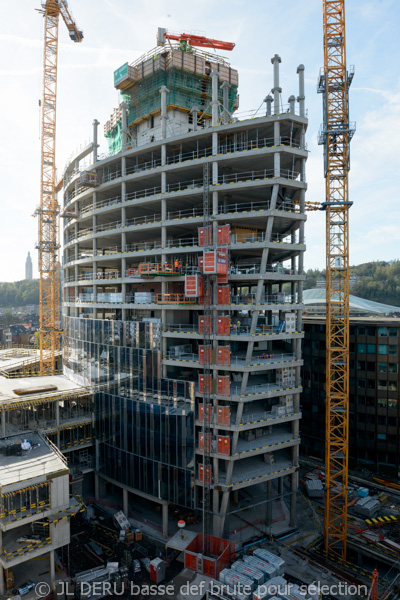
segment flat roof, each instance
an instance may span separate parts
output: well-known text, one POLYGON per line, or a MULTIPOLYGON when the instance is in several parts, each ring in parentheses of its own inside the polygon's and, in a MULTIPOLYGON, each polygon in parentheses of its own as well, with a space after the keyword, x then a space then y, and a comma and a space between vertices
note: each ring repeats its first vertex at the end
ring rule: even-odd
MULTIPOLYGON (((376 315, 372 315, 370 316, 349 316, 350 323, 361 324, 379 324, 381 323, 389 325, 396 325, 400 327, 400 317, 388 317, 376 315)), ((313 321, 325 324, 326 322, 326 315, 313 315, 303 314, 303 322, 309 322, 313 321)))
POLYGON ((11 402, 23 403, 28 401, 43 400, 47 398, 55 398, 61 396, 66 396, 69 392, 75 395, 80 392, 83 394, 91 393, 90 388, 83 386, 72 381, 64 375, 54 375, 52 376, 17 377, 13 378, 0 377, 0 409, 11 402), (35 392, 35 388, 51 385, 57 387, 57 390, 51 391, 42 391, 35 392), (20 390, 25 388, 29 393, 21 395, 16 394, 14 390, 20 390))
POLYGON ((40 435, 36 432, 25 432, 21 434, 0 438, 0 489, 6 486, 28 480, 33 478, 64 471, 68 468, 61 458, 59 453, 52 449, 40 435), (30 450, 24 450, 20 447, 24 440, 28 440, 32 446, 30 450))

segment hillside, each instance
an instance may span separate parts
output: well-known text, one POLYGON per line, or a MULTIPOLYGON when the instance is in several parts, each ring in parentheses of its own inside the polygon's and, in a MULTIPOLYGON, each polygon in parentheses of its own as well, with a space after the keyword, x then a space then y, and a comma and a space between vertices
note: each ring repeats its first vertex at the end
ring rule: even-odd
MULTIPOLYGON (((351 288, 351 294, 359 297, 378 302, 400 306, 400 260, 390 262, 380 261, 365 263, 350 267, 350 277, 357 277, 357 281, 351 288)), ((316 287, 317 280, 325 279, 325 270, 310 269, 306 273, 306 279, 304 289, 310 289, 316 287)))
POLYGON ((0 283, 0 308, 7 308, 34 304, 39 305, 39 282, 38 278, 33 280, 25 280, 14 282, 6 282, 0 283))

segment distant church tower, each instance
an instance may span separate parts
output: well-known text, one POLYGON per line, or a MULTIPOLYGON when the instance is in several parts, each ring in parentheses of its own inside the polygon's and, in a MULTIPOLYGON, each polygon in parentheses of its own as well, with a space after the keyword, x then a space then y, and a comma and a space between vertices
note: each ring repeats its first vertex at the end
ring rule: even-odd
POLYGON ((30 280, 32 280, 33 275, 32 266, 32 261, 30 256, 30 252, 28 252, 28 254, 25 265, 25 279, 30 280))

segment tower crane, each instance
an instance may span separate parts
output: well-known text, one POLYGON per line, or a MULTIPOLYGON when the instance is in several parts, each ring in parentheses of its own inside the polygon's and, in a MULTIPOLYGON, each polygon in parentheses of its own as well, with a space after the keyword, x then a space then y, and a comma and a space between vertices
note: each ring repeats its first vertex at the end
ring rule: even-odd
POLYGON ((58 27, 60 13, 68 30, 71 39, 75 42, 82 42, 83 36, 69 10, 67 0, 44 0, 39 11, 44 16, 44 38, 42 107, 41 122, 41 167, 40 204, 35 213, 38 218, 38 240, 40 284, 40 374, 45 375, 55 374, 56 354, 60 347, 61 331, 60 288, 58 255, 59 247, 59 206, 56 196, 56 172, 55 159, 57 80, 58 36, 58 27))
POLYGON ((349 213, 348 174, 350 167, 349 146, 355 130, 349 120, 348 92, 354 74, 354 70, 347 71, 346 63, 345 14, 345 0, 323 0, 324 68, 319 77, 318 92, 323 93, 323 124, 318 142, 324 146, 324 165, 326 188, 325 202, 320 206, 326 213, 326 409, 325 484, 324 547, 326 555, 332 555, 338 560, 346 560, 348 471, 349 355, 349 252, 348 239, 349 213))

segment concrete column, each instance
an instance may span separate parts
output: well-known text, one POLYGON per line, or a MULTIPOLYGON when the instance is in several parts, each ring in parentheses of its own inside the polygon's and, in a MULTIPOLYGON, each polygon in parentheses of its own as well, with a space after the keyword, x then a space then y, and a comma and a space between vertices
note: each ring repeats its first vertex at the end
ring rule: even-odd
POLYGON ((93 163, 96 163, 98 159, 97 154, 97 150, 99 146, 98 141, 98 130, 99 120, 98 122, 95 118, 92 124, 93 124, 93 163))
POLYGON ((123 153, 126 150, 127 146, 127 106, 125 102, 124 101, 121 105, 122 121, 121 131, 122 135, 122 149, 123 153))
POLYGON ((271 61, 273 65, 274 77, 274 87, 272 91, 274 98, 274 114, 279 114, 280 107, 279 106, 280 94, 282 90, 279 86, 279 63, 281 63, 281 59, 279 55, 275 54, 271 61))
POLYGON ((162 523, 163 537, 168 537, 168 504, 166 503, 162 505, 162 523))
POLYGON ((162 86, 160 90, 161 98, 161 137, 162 139, 166 139, 167 135, 167 93, 169 93, 169 91, 167 87, 166 86, 162 86))
POLYGON ((289 107, 289 111, 291 114, 295 114, 295 102, 296 100, 294 95, 291 95, 288 99, 289 107))
POLYGON ((219 103, 218 98, 218 80, 219 74, 217 70, 213 70, 211 74, 212 82, 212 99, 211 103, 212 111, 212 125, 213 127, 218 125, 218 107, 219 103))
POLYGON ((267 494, 267 507, 266 524, 271 527, 272 523, 272 480, 270 480, 266 482, 267 494))
POLYGON ((59 405, 59 401, 56 401, 55 404, 55 420, 56 426, 59 426, 60 424, 60 414, 59 405))
POLYGON ((166 146, 164 143, 161 147, 161 164, 163 167, 166 163, 166 146))
POLYGON ((193 106, 190 111, 191 115, 192 113, 193 121, 193 130, 197 130, 197 124, 199 108, 197 106, 193 106))
POLYGON ((2 565, 0 563, 0 596, 4 596, 5 592, 4 572, 4 569, 2 565))
POLYGON ((6 436, 6 411, 4 410, 2 411, 1 412, 1 436, 4 437, 6 436))
POLYGON ((266 104, 266 116, 271 116, 272 111, 271 107, 273 99, 271 95, 268 95, 264 100, 264 101, 266 104))
POLYGON ((127 157, 123 156, 121 158, 121 174, 123 177, 126 176, 126 158, 127 157))
POLYGON ((122 252, 126 252, 126 234, 127 233, 123 232, 121 234, 121 250, 122 252))
POLYGON ((126 209, 125 207, 121 207, 121 222, 122 226, 125 226, 126 224, 126 209))
POLYGON ((232 86, 226 81, 224 81, 220 87, 221 87, 223 94, 223 122, 224 124, 228 123, 230 116, 231 116, 229 110, 229 90, 232 86))
POLYGON ((126 183, 124 182, 122 182, 121 187, 121 201, 122 203, 125 202, 126 198, 126 183))
POLYGON ((305 102, 304 79, 304 69, 305 69, 303 64, 300 64, 297 69, 297 72, 299 76, 299 95, 297 98, 297 100, 299 104, 299 108, 300 116, 305 117, 305 102))
POLYGON ((297 484, 297 475, 298 474, 294 473, 290 476, 291 478, 291 487, 290 510, 290 524, 289 522, 290 527, 295 527, 297 519, 296 510, 296 506, 297 484))
POLYGON ((54 550, 50 550, 49 556, 50 568, 50 580, 51 584, 53 584, 55 580, 55 565, 54 550))
POLYGON ((283 495, 283 481, 284 483, 283 477, 280 477, 278 480, 278 495, 281 496, 283 495))
POLYGON ((212 155, 214 156, 218 154, 218 135, 215 131, 212 135, 212 155))
POLYGON ((123 497, 123 511, 126 517, 127 515, 128 517, 128 490, 124 488, 122 489, 123 497))

